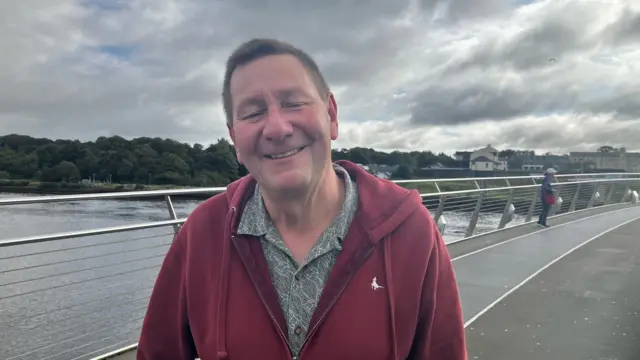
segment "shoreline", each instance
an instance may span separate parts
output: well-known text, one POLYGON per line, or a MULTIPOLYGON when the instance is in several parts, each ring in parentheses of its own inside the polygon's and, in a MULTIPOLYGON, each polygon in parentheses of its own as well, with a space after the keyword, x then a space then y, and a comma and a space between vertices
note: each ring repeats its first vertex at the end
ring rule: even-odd
MULTIPOLYGON (((63 183, 54 183, 41 186, 45 184, 11 185, 0 184, 0 193, 13 194, 34 195, 38 196, 43 195, 72 195, 112 193, 123 193, 137 191, 168 190, 183 189, 180 187, 167 187, 155 186, 152 188, 124 188, 124 186, 100 187, 78 186, 63 186, 63 183)), ((206 200, 214 194, 190 194, 188 195, 172 195, 171 199, 192 200, 206 200)), ((163 200, 163 196, 156 196, 150 197, 146 196, 144 197, 134 197, 123 199, 113 199, 116 200, 163 200)))
MULTIPOLYGON (((106 186, 100 187, 78 186, 74 184, 71 187, 60 184, 41 186, 45 184, 31 184, 27 186, 8 186, 0 184, 0 193, 8 193, 21 194, 29 196, 48 195, 71 195, 84 194, 129 192, 136 191, 146 191, 168 189, 181 189, 178 187, 167 187, 155 186, 151 189, 147 188, 130 188, 126 189, 120 185, 109 187, 106 186)), ((485 198, 490 202, 483 202, 480 212, 502 213, 505 205, 507 204, 507 197, 503 194, 497 194, 485 198)), ((519 215, 526 215, 531 200, 529 195, 522 197, 516 197, 512 199, 512 203, 516 209, 515 213, 519 215)), ((216 194, 210 193, 203 193, 201 194, 177 195, 171 195, 171 199, 177 200, 205 201, 216 194)), ((164 195, 154 196, 134 197, 110 199, 117 201, 164 201, 164 195)), ((474 205, 478 198, 472 195, 464 196, 465 195, 456 197, 456 202, 468 204, 470 207, 474 205)), ((435 209, 438 205, 440 198, 434 197, 423 199, 424 206, 435 209)))

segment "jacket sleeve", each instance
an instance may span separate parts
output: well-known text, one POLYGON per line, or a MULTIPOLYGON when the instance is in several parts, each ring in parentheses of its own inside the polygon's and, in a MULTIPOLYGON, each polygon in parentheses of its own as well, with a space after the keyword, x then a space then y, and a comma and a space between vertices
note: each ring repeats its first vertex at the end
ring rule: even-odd
POLYGON ((179 231, 164 260, 153 289, 146 315, 144 319, 137 351, 137 360, 194 360, 197 356, 195 347, 190 333, 186 302, 185 275, 186 271, 185 266, 186 261, 183 240, 181 235, 184 231, 179 231))
POLYGON ((432 218, 429 214, 429 230, 426 235, 433 238, 432 245, 428 262, 423 288, 420 313, 418 320, 416 332, 410 355, 407 359, 414 360, 467 360, 464 324, 460 299, 452 262, 443 239, 432 218))

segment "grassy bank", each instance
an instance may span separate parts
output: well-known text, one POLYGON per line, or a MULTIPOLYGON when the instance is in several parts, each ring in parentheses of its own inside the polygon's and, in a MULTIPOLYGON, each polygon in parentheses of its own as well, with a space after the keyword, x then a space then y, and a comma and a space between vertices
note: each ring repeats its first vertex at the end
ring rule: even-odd
MULTIPOLYGON (((137 191, 162 190, 165 189, 186 189, 187 187, 172 185, 144 185, 140 184, 127 186, 120 184, 97 184, 89 185, 74 183, 67 183, 63 182, 57 183, 45 182, 26 180, 0 180, 0 192, 9 193, 34 194, 45 195, 69 195, 80 194, 103 193, 111 193, 137 191)), ((201 197, 207 198, 208 194, 201 197)))
MULTIPOLYGON (((111 193, 135 191, 143 191, 173 189, 186 189, 190 187, 171 185, 148 185, 96 184, 89 185, 74 183, 54 183, 26 180, 0 180, 0 192, 12 193, 48 195, 66 195, 100 193, 111 193)), ((463 181, 452 179, 438 182, 438 186, 433 182, 401 183, 403 187, 417 190, 423 194, 436 194, 442 192, 472 190, 477 188, 474 181, 463 181)), ((506 203, 509 194, 500 190, 500 192, 490 192, 486 198, 486 203, 496 207, 496 200, 506 203)), ((476 194, 461 195, 455 195, 455 202, 464 203, 466 207, 471 207, 477 198, 476 194)), ((489 188, 504 187, 505 183, 497 179, 478 183, 482 188, 489 188)), ((172 196, 180 199, 201 200, 209 198, 213 194, 195 194, 186 196, 172 196)), ((425 205, 431 209, 438 206, 438 196, 430 196, 424 199, 425 205)), ((525 199, 514 199, 514 202, 522 202, 531 201, 528 195, 525 199)))
MULTIPOLYGON (((120 184, 100 184, 88 185, 73 183, 55 183, 24 180, 0 180, 0 192, 11 193, 29 193, 33 194, 62 195, 97 193, 104 193, 134 191, 142 191, 172 189, 181 189, 194 188, 185 186, 171 185, 146 185, 138 184, 134 186, 127 186, 120 184)), ((439 187, 442 192, 467 190, 476 189, 474 182, 442 182, 439 187)), ((411 183, 401 184, 401 186, 411 189, 415 189, 422 193, 438 193, 438 189, 432 181, 427 183, 411 183)), ((495 186, 488 186, 490 188, 495 186)))
MULTIPOLYGON (((106 193, 132 191, 142 191, 172 189, 181 189, 194 188, 185 186, 173 185, 149 185, 139 184, 133 185, 111 184, 95 184, 89 185, 63 182, 57 183, 36 181, 32 180, 4 180, 0 179, 0 192, 11 193, 25 193, 36 194, 59 195, 84 194, 93 193, 106 193)), ((475 187, 474 182, 452 182, 447 181, 440 183, 440 191, 452 191, 474 189, 475 187)), ((405 187, 411 189, 416 189, 422 193, 437 193, 439 189, 431 182, 423 182, 419 183, 411 183, 401 184, 405 187)))

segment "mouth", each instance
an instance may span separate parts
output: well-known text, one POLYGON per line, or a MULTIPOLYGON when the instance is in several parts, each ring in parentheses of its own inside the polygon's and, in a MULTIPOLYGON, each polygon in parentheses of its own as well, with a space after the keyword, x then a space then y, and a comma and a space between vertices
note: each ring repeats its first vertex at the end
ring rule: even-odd
POLYGON ((271 159, 281 159, 293 156, 303 150, 307 146, 303 146, 301 147, 295 148, 286 152, 279 153, 273 154, 265 155, 266 158, 271 159))

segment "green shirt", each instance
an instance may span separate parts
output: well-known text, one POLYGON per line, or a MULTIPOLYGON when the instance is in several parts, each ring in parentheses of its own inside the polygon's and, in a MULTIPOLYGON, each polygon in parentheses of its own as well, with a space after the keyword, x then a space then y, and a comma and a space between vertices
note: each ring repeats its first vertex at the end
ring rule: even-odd
POLYGON ((299 266, 269 217, 261 197, 259 186, 256 186, 253 196, 248 202, 241 217, 238 232, 240 234, 260 237, 263 250, 268 265, 272 280, 278 295, 288 329, 288 339, 294 355, 298 355, 306 337, 311 318, 315 310, 326 281, 339 253, 342 249, 342 242, 354 217, 358 204, 358 196, 356 182, 352 181, 346 170, 335 163, 333 167, 337 174, 343 178, 346 186, 345 198, 341 211, 326 230, 322 234, 310 251, 303 265, 299 266))

